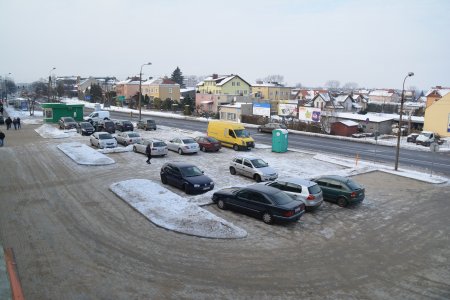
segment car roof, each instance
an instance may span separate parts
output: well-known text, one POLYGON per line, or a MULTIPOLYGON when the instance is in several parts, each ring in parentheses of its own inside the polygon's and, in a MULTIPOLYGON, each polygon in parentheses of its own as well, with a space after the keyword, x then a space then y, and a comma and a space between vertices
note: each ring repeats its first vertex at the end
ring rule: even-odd
POLYGON ((234 158, 240 158, 252 160, 255 159, 263 159, 260 157, 255 157, 257 156, 242 154, 244 155, 235 155, 234 158))
POLYGON ((179 167, 186 167, 197 166, 191 163, 175 161, 174 161, 172 162, 165 163, 165 165, 170 165, 168 164, 173 165, 179 167))
POLYGON ((336 180, 342 182, 347 182, 350 178, 338 175, 322 175, 324 176, 317 177, 316 180, 323 179, 331 179, 336 180))
POLYGON ((244 188, 249 189, 255 191, 262 192, 268 194, 276 194, 280 192, 280 190, 276 188, 269 186, 261 184, 256 183, 256 184, 249 185, 244 188))
POLYGON ((312 186, 317 184, 317 183, 312 181, 297 177, 290 177, 288 178, 280 178, 277 180, 275 181, 279 181, 286 182, 296 184, 308 187, 312 186))

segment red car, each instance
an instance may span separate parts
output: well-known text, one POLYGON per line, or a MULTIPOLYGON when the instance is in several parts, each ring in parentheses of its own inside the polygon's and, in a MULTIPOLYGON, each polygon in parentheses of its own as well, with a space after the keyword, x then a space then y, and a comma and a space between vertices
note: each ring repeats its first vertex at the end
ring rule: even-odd
POLYGON ((200 150, 204 152, 209 151, 219 151, 221 148, 221 142, 216 139, 212 137, 206 136, 198 136, 200 137, 196 137, 195 140, 199 145, 200 146, 200 150))

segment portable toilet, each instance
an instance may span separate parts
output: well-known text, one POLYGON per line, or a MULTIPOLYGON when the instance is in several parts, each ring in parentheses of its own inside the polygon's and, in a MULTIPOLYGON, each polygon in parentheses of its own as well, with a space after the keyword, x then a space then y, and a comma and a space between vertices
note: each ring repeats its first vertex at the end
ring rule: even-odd
POLYGON ((288 146, 288 130, 284 129, 276 129, 272 131, 272 152, 276 152, 280 153, 287 152, 288 146))

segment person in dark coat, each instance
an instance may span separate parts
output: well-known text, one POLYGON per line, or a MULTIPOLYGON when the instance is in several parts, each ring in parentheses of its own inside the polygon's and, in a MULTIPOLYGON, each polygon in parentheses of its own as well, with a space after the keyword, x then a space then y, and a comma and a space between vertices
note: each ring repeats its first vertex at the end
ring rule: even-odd
POLYGON ((151 164, 150 159, 151 161, 151 143, 149 143, 146 148, 147 161, 145 161, 149 164, 151 164))
POLYGON ((17 120, 15 117, 12 122, 15 130, 17 130, 17 120))
POLYGON ((5 135, 0 129, 0 147, 3 147, 4 143, 5 135))
POLYGON ((17 117, 17 128, 20 129, 21 127, 21 122, 20 117, 17 117))
POLYGON ((10 117, 8 116, 5 121, 7 129, 8 131, 11 127, 11 125, 12 121, 10 117))

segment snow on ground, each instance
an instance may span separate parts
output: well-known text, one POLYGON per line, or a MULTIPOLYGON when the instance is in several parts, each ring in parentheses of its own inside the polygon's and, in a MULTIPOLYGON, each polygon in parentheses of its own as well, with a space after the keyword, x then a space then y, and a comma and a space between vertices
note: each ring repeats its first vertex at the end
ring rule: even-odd
MULTIPOLYGON (((179 196, 160 185, 158 181, 153 181, 141 179, 133 179, 120 182, 111 185, 110 189, 126 202, 143 214, 150 220, 159 226, 182 233, 213 238, 241 238, 246 236, 246 232, 204 210, 201 206, 210 204, 212 194, 216 191, 229 186, 244 186, 254 182, 250 179, 240 176, 233 176, 229 174, 228 163, 236 153, 234 150, 223 148, 219 153, 200 153, 193 155, 181 155, 170 151, 166 157, 152 159, 152 165, 159 169, 162 164, 167 161, 189 161, 194 163, 215 181, 215 189, 204 194, 179 196)), ((443 183, 449 180, 446 178, 404 169, 395 172, 391 166, 385 166, 379 163, 360 161, 356 164, 354 160, 322 154, 313 154, 297 150, 291 150, 285 153, 272 153, 270 145, 257 144, 257 147, 250 152, 242 154, 262 157, 266 161, 279 172, 279 178, 297 176, 304 178, 311 178, 325 174, 335 174, 345 176, 352 176, 363 173, 377 170, 433 183, 443 183)), ((89 137, 82 137, 73 130, 64 131, 57 129, 55 125, 44 124, 35 130, 44 138, 68 138, 78 141, 69 143, 61 143, 58 148, 79 164, 95 165, 108 164, 115 161, 103 154, 119 152, 132 152, 132 146, 95 150, 89 146, 89 137)), ((206 134, 202 132, 196 132, 163 126, 158 126, 158 131, 148 131, 137 130, 143 138, 157 138, 167 141, 177 136, 189 136, 193 137, 206 134)), ((142 154, 129 153, 130 157, 138 166, 146 158, 142 154)), ((9 108, 7 113, 13 116, 10 112, 9 108)), ((20 115, 25 120, 26 116, 20 115)))
POLYGON ((156 183, 149 180, 141 179, 132 179, 112 184, 110 188, 114 193, 155 224, 161 227, 178 232, 190 235, 200 236, 210 238, 243 238, 247 236, 247 232, 244 230, 198 206, 187 202, 180 196, 170 191, 156 183))

